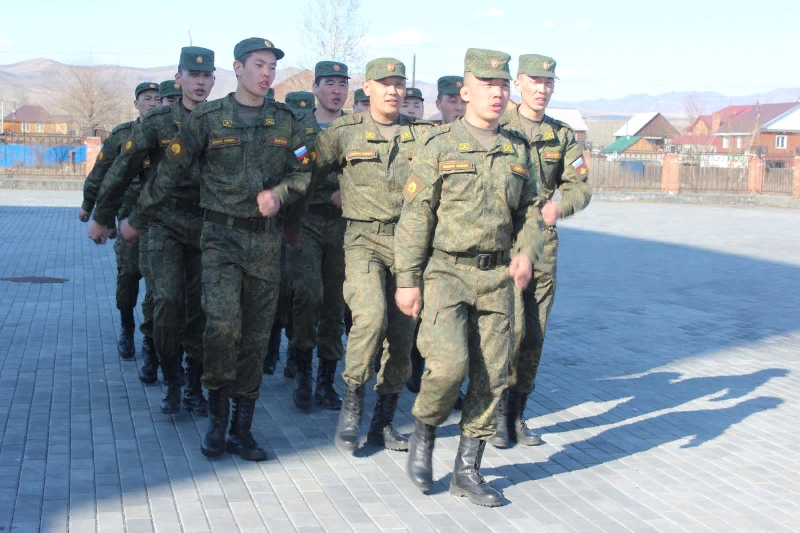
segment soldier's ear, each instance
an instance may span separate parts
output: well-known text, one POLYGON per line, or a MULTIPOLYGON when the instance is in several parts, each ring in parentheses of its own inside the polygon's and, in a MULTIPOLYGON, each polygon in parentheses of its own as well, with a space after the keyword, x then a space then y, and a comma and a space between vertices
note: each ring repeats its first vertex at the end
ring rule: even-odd
POLYGON ((366 96, 370 97, 370 92, 369 85, 367 80, 364 80, 362 83, 362 88, 364 91, 366 96))
POLYGON ((460 89, 460 95, 465 104, 469 102, 469 89, 465 86, 460 89))
POLYGON ((241 76, 241 72, 244 66, 240 61, 236 60, 233 63, 233 69, 237 77, 241 76))

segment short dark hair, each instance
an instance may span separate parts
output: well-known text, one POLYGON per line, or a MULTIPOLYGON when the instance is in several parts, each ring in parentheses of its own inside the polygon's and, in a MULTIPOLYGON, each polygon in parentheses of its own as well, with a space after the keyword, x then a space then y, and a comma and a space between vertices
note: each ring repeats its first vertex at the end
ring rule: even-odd
POLYGON ((323 76, 317 76, 314 81, 314 85, 318 87, 321 85, 321 80, 326 77, 323 76))
POLYGON ((443 93, 439 92, 437 95, 436 101, 441 101, 443 96, 443 93))
POLYGON ((251 57, 254 51, 250 51, 242 55, 238 60, 242 65, 246 65, 247 60, 251 57))

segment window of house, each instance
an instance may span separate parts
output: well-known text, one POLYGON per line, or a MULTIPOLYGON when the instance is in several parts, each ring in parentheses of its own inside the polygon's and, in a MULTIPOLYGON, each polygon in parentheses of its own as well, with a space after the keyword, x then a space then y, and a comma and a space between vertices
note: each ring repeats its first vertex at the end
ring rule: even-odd
POLYGON ((22 123, 22 132, 29 132, 31 131, 31 127, 30 123, 22 123))
POLYGON ((725 150, 726 149, 730 147, 730 138, 728 137, 723 137, 722 142, 722 146, 725 150))
POLYGON ((780 136, 776 136, 776 148, 779 149, 785 149, 787 145, 787 136, 785 135, 778 135, 780 136))
POLYGON ((35 129, 36 132, 39 133, 43 133, 44 131, 44 124, 38 123, 37 122, 35 129))
POLYGON ((742 147, 742 139, 741 137, 737 137, 736 140, 736 145, 737 149, 742 147))

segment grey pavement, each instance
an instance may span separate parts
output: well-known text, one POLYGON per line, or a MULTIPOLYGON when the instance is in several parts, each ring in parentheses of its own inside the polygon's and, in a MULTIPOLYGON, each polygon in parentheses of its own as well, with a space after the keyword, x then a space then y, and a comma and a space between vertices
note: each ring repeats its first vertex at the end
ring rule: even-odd
MULTIPOLYGON (((210 462, 198 450, 206 419, 159 413, 161 386, 140 384, 135 361, 120 361, 116 351, 115 267, 112 247, 91 244, 76 214, 81 192, 0 191, 0 262, 0 277, 41 276, 69 278, 65 283, 21 283, 0 281, 0 532, 329 532, 472 531, 575 532, 791 532, 800 530, 800 309, 800 211, 768 208, 598 202, 562 225, 558 291, 539 377, 526 414, 530 425, 542 428, 545 444, 536 448, 487 449, 482 471, 511 503, 495 510, 477 507, 446 493, 458 439, 458 412, 440 429, 434 456, 436 485, 431 496, 418 493, 404 477, 405 454, 364 447, 355 457, 338 452, 332 441, 337 415, 314 408, 309 414, 296 411, 291 400, 292 383, 278 375, 264 377, 254 425, 255 436, 268 450, 270 460, 256 465, 228 456, 210 462)), ((413 394, 403 392, 397 419, 402 431, 411 431, 413 394)), ((368 415, 376 396, 368 393, 368 415)))

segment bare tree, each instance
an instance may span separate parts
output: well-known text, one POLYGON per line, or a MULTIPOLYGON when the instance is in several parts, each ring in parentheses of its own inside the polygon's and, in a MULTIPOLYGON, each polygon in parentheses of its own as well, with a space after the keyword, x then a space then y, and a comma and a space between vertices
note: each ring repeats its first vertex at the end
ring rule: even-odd
POLYGON ((119 69, 113 67, 96 65, 84 60, 81 64, 66 65, 55 74, 54 88, 50 93, 52 104, 59 112, 71 117, 79 133, 103 127, 107 128, 133 118, 132 96, 129 90, 127 81, 119 69))
POLYGON ((708 143, 708 139, 713 132, 708 131, 706 135, 696 135, 697 123, 702 117, 706 115, 706 107, 705 103, 688 94, 684 101, 684 112, 688 120, 689 125, 685 128, 684 133, 692 137, 692 142, 681 147, 682 151, 699 153, 704 152, 714 152, 713 144, 708 143))
POLYGON ((300 30, 302 40, 305 44, 307 52, 306 63, 312 65, 319 60, 333 60, 345 63, 352 68, 359 68, 365 56, 364 40, 370 25, 359 16, 360 0, 307 0, 300 30))

